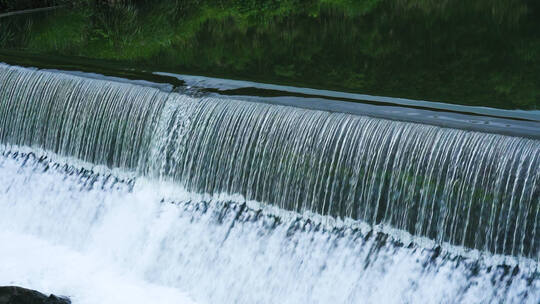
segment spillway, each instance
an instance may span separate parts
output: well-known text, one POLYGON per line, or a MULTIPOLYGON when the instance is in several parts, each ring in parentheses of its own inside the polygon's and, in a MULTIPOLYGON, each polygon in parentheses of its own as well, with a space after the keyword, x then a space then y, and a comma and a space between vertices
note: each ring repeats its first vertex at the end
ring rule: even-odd
MULTIPOLYGON (((475 302, 536 303, 540 298, 538 272, 540 253, 540 141, 536 139, 447 128, 438 126, 222 98, 190 96, 149 87, 0 64, 0 140, 2 144, 0 216, 4 230, 57 245, 90 259, 102 259, 141 281, 184 291, 200 303, 272 303, 280 296, 280 302, 357 303, 359 298, 369 302, 475 302), (394 287, 392 295, 385 292, 389 285, 394 287)), ((76 293, 79 289, 58 283, 57 288, 76 293)))

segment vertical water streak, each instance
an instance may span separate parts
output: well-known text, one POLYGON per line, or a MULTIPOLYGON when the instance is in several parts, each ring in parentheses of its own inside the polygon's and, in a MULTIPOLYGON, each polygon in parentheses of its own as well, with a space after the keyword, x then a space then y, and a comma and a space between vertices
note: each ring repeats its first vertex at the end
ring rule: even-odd
POLYGON ((336 217, 359 219, 372 224, 385 224, 444 242, 486 250, 496 253, 538 257, 537 227, 539 202, 540 143, 536 140, 371 118, 340 113, 334 113, 239 101, 210 98, 186 101, 185 97, 177 96, 178 110, 168 121, 180 121, 190 117, 188 128, 182 122, 182 137, 175 136, 181 148, 175 147, 168 132, 167 143, 169 151, 175 151, 174 161, 166 153, 156 158, 168 164, 160 170, 161 177, 178 181, 191 190, 210 193, 240 193, 248 199, 274 204, 281 208, 301 212, 307 211, 336 217))
POLYGON ((153 135, 153 130, 169 94, 150 88, 108 81, 89 79, 58 73, 47 72, 0 65, 0 141, 4 143, 37 147, 49 150, 62 155, 78 157, 83 160, 112 167, 136 169, 147 161, 150 142, 153 135))

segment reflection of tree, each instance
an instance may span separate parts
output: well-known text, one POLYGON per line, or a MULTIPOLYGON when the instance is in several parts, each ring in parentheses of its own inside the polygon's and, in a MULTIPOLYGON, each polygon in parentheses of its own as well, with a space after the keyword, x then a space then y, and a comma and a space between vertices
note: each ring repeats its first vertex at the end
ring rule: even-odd
POLYGON ((456 9, 464 10, 478 14, 486 14, 491 16, 495 22, 509 26, 513 26, 519 23, 520 20, 527 15, 530 1, 518 0, 478 0, 474 1, 452 0, 393 0, 395 8, 405 13, 411 9, 417 9, 429 14, 435 14, 438 16, 443 16, 450 17, 456 9))
MULTIPOLYGON (((162 69, 309 86, 374 94, 447 101, 471 104, 485 104, 508 108, 538 108, 540 103, 540 68, 539 5, 529 0, 481 0, 477 1, 445 0, 206 0, 146 1, 140 0, 129 2, 88 3, 73 11, 53 14, 54 18, 36 18, 36 25, 16 37, 6 34, 0 42, 3 46, 28 48, 49 52, 156 65, 162 69)), ((19 33, 21 26, 14 23, 0 29, 19 33)))

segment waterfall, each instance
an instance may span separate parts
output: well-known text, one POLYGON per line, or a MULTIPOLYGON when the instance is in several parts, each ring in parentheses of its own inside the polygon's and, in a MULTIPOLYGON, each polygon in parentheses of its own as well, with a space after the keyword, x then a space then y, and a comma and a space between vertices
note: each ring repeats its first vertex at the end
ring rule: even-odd
POLYGON ((189 190, 211 193, 239 193, 250 199, 274 204, 284 209, 357 219, 373 224, 386 224, 440 241, 498 253, 537 257, 539 248, 537 232, 540 189, 540 144, 535 140, 451 129, 358 116, 211 98, 195 99, 150 88, 99 80, 87 79, 63 74, 9 67, 2 67, 1 141, 6 143, 38 147, 98 164, 135 170, 179 181, 189 190))
MULTIPOLYGON (((315 111, 239 101, 208 98, 189 102, 192 106, 163 118, 167 127, 165 132, 157 132, 162 143, 161 156, 152 160, 160 163, 160 177, 177 180, 191 190, 210 193, 239 193, 250 199, 274 204, 284 209, 362 220, 371 224, 384 224, 444 242, 505 254, 538 257, 538 218, 540 190, 540 142, 535 140, 385 120, 339 113, 315 111), (178 136, 172 128, 179 121, 185 121, 178 136)), ((185 101, 180 101, 180 107, 185 108, 185 101)))
POLYGON ((114 82, 87 79, 60 73, 42 72, 37 70, 16 68, 0 64, 0 142, 38 147, 64 155, 69 155, 86 161, 109 166, 131 169, 137 168, 140 162, 145 161, 156 120, 168 98, 167 94, 155 89, 114 82))
POLYGON ((275 303, 278 298, 280 303, 454 303, 471 302, 494 303, 537 303, 540 298, 539 262, 540 258, 540 140, 340 113, 216 97, 181 94, 149 86, 0 64, 0 243, 0 283, 18 284, 71 297, 74 303, 275 303))
POLYGON ((536 140, 352 115, 210 97, 196 98, 143 86, 79 77, 73 75, 0 65, 0 142, 8 144, 40 148, 65 156, 71 156, 91 163, 133 171, 139 175, 176 182, 190 191, 213 194, 226 193, 243 195, 246 199, 262 202, 300 213, 309 212, 344 219, 360 220, 371 225, 384 225, 443 242, 490 252, 538 259, 540 248, 540 141, 536 140))

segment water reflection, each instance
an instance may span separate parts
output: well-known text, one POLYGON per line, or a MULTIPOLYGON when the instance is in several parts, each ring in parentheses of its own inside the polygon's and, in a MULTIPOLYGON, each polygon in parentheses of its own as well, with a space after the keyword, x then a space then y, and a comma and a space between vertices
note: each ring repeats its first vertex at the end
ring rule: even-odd
POLYGON ((203 0, 177 1, 141 1, 128 5, 87 4, 55 11, 0 19, 0 48, 19 49, 40 53, 111 60, 141 68, 150 67, 168 71, 199 74, 380 95, 513 109, 538 109, 540 105, 540 24, 540 6, 537 1, 521 0, 440 1, 426 0, 310 0, 306 1, 290 0, 203 0))

